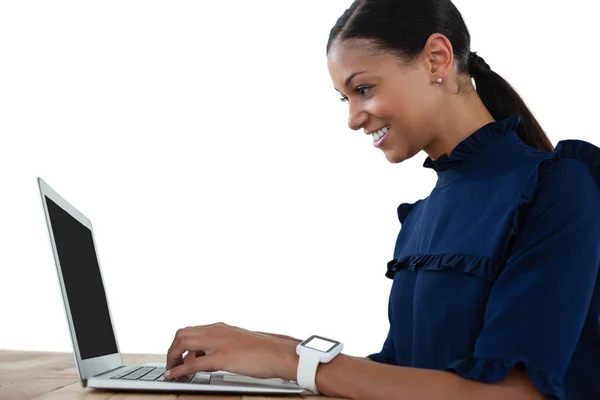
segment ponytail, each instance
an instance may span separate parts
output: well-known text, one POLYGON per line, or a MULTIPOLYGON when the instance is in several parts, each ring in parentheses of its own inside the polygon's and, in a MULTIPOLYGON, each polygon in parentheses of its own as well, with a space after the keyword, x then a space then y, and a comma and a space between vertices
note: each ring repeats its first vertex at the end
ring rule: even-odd
POLYGON ((515 114, 519 114, 521 118, 521 123, 518 128, 517 132, 522 141, 528 145, 543 151, 553 152, 554 148, 547 136, 533 115, 520 96, 507 81, 491 69, 484 59, 478 56, 476 52, 470 52, 469 55, 468 69, 469 73, 475 80, 476 91, 486 107, 495 120, 501 120, 515 114))
POLYGON ((470 51, 470 34, 460 12, 451 0, 355 0, 338 20, 332 29, 327 44, 327 54, 336 38, 342 40, 360 38, 373 40, 377 49, 396 52, 409 60, 417 57, 422 51, 427 38, 434 33, 444 34, 451 41, 458 64, 458 72, 470 75, 475 81, 476 90, 486 107, 495 120, 504 119, 514 114, 520 114, 521 120, 517 132, 524 143, 543 151, 554 151, 553 146, 527 106, 511 85, 491 69, 487 63, 475 53, 470 51))

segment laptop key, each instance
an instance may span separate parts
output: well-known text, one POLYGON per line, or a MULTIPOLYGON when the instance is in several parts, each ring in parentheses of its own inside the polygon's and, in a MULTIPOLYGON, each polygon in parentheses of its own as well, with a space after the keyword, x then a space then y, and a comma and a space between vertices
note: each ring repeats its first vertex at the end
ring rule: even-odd
POLYGON ((193 379, 194 375, 195 374, 188 374, 175 379, 174 382, 183 383, 188 383, 193 379))
POLYGON ((140 369, 141 367, 142 366, 138 366, 136 367, 132 367, 122 372, 117 374, 110 377, 110 379, 120 379, 125 376, 131 373, 140 369))
POLYGON ((181 383, 189 383, 193 377, 194 374, 188 374, 190 375, 185 375, 175 379, 165 379, 164 375, 161 375, 156 381, 174 382, 181 383))
POLYGON ((163 374, 157 374, 153 372, 150 373, 139 378, 139 380, 146 381, 153 381, 158 379, 163 374))
POLYGON ((153 381, 159 378, 162 374, 158 374, 153 371, 153 372, 147 374, 139 378, 139 380, 146 381, 153 381))
POLYGON ((154 367, 142 367, 136 371, 125 376, 121 378, 127 380, 137 380, 147 374, 151 371, 155 369, 154 367))
POLYGON ((209 373, 203 372, 199 372, 195 374, 190 383, 203 384, 209 384, 211 379, 211 374, 209 373))

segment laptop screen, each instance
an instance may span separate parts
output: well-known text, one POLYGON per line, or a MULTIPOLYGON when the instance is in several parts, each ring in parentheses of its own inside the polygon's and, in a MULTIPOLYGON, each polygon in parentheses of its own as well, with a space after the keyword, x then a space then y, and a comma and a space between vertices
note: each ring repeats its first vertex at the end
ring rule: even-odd
POLYGON ((113 328, 111 322, 105 293, 91 231, 45 195, 46 202, 63 278, 80 353, 82 360, 118 353, 113 328))

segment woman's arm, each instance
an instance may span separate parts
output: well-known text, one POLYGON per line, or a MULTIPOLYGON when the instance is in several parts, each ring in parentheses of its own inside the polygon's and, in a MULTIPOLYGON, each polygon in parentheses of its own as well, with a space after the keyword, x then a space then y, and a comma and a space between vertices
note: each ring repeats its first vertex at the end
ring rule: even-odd
POLYGON ((302 340, 298 339, 288 336, 280 334, 276 334, 263 332, 255 331, 257 333, 269 336, 276 337, 281 339, 293 341, 301 344, 302 340))
MULTIPOLYGON (((254 331, 257 333, 266 335, 279 338, 280 339, 289 340, 297 343, 301 343, 303 341, 302 340, 285 335, 280 334, 266 333, 267 332, 254 331)), ((360 358, 360 359, 372 362, 371 358, 365 357, 360 358)), ((296 381, 296 378, 291 379, 296 381)))
MULTIPOLYGON (((465 379, 451 372, 393 366, 374 362, 366 359, 341 354, 328 364, 320 364, 317 371, 316 382, 320 392, 324 395, 357 400, 367 399, 372 400, 467 400, 471 399, 500 400, 543 400, 544 398, 531 382, 526 374, 514 368, 509 377, 503 381, 495 384, 488 384, 465 379)), ((296 355, 288 379, 295 380, 298 358, 296 355)))

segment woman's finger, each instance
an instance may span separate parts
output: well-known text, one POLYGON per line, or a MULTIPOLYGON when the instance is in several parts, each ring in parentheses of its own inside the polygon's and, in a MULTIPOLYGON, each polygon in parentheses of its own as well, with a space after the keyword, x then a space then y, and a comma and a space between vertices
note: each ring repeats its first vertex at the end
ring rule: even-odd
POLYGON ((184 364, 183 355, 186 352, 195 352, 197 356, 206 356, 206 346, 214 346, 213 340, 211 340, 215 335, 209 333, 217 329, 223 330, 226 325, 221 323, 207 326, 186 327, 178 330, 172 343, 167 353, 166 362, 166 369, 170 369, 176 366, 184 364))
POLYGON ((178 338, 174 341, 167 355, 166 369, 170 369, 176 366, 183 364, 183 354, 187 351, 191 353, 201 352, 199 353, 205 355, 199 358, 204 358, 206 353, 207 348, 212 345, 208 337, 199 333, 195 333, 194 335, 190 335, 178 338))
POLYGON ((180 354, 178 358, 168 356, 171 354, 174 347, 181 339, 184 334, 189 328, 178 329, 167 353, 166 368, 167 370, 177 365, 183 364, 184 361, 180 354))
POLYGON ((201 357, 205 355, 204 351, 189 351, 183 358, 183 362, 186 363, 188 363, 194 361, 196 358, 201 357))
MULTIPOLYGON (((177 336, 176 338, 168 351, 167 356, 166 368, 167 370, 172 368, 183 364, 183 358, 182 356, 184 352, 190 349, 185 348, 190 346, 188 346, 188 339, 183 339, 177 336)), ((195 348, 191 350, 196 350, 195 348)))
POLYGON ((220 370, 222 369, 219 360, 222 356, 216 354, 214 355, 207 355, 197 358, 189 363, 185 363, 181 365, 174 366, 173 368, 167 370, 164 375, 166 379, 175 379, 182 376, 194 373, 200 371, 204 371, 208 372, 220 370))
POLYGON ((192 361, 196 358, 196 356, 195 352, 186 352, 188 353, 183 356, 183 364, 188 363, 192 361))

